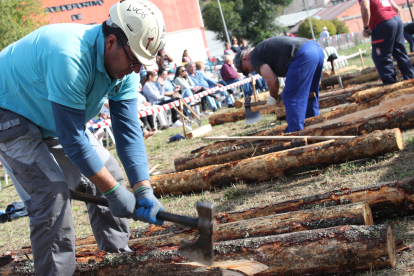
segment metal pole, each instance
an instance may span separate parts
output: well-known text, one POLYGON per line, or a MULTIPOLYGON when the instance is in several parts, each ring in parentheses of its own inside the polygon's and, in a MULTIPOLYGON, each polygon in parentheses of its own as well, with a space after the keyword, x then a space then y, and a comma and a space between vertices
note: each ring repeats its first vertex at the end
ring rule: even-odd
POLYGON ((313 40, 316 41, 315 38, 313 29, 312 24, 310 19, 307 5, 306 0, 304 0, 305 5, 309 21, 310 27, 312 34, 313 40))
POLYGON ((411 9, 410 4, 408 0, 406 0, 406 4, 408 9, 409 9, 411 17, 411 21, 413 22, 414 21, 413 14, 411 9))
POLYGON ((219 8, 223 23, 227 39, 228 43, 231 45, 230 39, 228 33, 224 17, 222 11, 221 7, 220 0, 216 0, 218 1, 218 4, 219 8))

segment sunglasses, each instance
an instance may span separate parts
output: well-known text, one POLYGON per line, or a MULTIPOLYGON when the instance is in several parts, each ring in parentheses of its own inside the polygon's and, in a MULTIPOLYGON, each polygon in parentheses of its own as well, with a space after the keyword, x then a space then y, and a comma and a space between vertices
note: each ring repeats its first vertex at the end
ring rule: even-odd
POLYGON ((125 49, 123 45, 121 40, 118 40, 121 46, 127 57, 130 62, 130 64, 129 68, 135 67, 136 66, 140 66, 142 65, 139 61, 135 63, 132 62, 132 60, 125 49))
POLYGON ((179 70, 179 72, 186 72, 188 70, 179 70))

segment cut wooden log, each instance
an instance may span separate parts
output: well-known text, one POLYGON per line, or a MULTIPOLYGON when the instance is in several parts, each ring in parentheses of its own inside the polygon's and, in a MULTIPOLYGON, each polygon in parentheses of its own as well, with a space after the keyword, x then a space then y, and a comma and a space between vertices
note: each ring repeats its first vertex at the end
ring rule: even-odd
POLYGON ((346 66, 342 68, 336 69, 335 72, 336 75, 344 74, 345 73, 352 70, 356 70, 357 68, 357 66, 355 65, 349 65, 351 66, 346 66))
POLYGON ((329 86, 334 86, 335 84, 339 84, 339 76, 343 82, 344 81, 354 78, 355 78, 359 76, 369 74, 377 71, 375 67, 370 67, 372 68, 368 68, 359 72, 350 73, 337 76, 333 76, 325 78, 322 78, 321 81, 320 85, 322 89, 320 90, 324 90, 329 86))
MULTIPOLYGON (((352 204, 309 210, 304 210, 279 214, 258 218, 217 225, 217 232, 214 235, 214 242, 218 242, 230 240, 241 239, 248 237, 266 236, 271 235, 318 229, 332 227, 342 225, 373 225, 373 217, 369 205, 365 203, 352 204)), ((187 230, 159 236, 134 239, 129 241, 129 246, 132 250, 141 252, 150 250, 154 248, 163 248, 163 247, 179 245, 182 239, 195 240, 199 237, 197 229, 187 229, 187 230)))
MULTIPOLYGON (((354 130, 350 132, 340 131, 345 125, 349 128, 353 128, 352 124, 358 124, 355 127, 363 123, 364 118, 377 117, 384 124, 376 124, 370 128, 374 130, 397 127, 403 129, 413 127, 411 118, 413 109, 405 107, 412 105, 412 100, 406 100, 410 97, 404 95, 414 92, 414 90, 412 87, 404 89, 370 100, 357 104, 353 104, 315 117, 309 118, 305 120, 305 129, 322 127, 331 129, 330 133, 325 135, 360 135, 352 133, 359 133, 354 130), (406 110, 408 116, 398 112, 403 110, 406 110), (392 122, 384 117, 390 116, 394 118, 392 122), (405 96, 402 100, 397 98, 401 96, 405 96), (393 108, 398 111, 391 111, 393 108), (384 128, 375 128, 377 127, 386 127, 384 128), (391 125, 387 126, 389 122, 391 125), (403 117, 399 117, 401 114, 403 117)), ((222 147, 237 146, 243 142, 236 142, 225 141, 218 142, 193 150, 190 154, 200 153, 206 151, 216 151, 222 147)), ((250 135, 257 136, 264 136, 283 135, 287 125, 282 125, 275 128, 255 133, 250 135)), ((323 130, 319 131, 315 130, 314 133, 323 133, 323 130)), ((290 135, 299 135, 297 131, 290 135)), ((302 133, 307 133, 302 131, 298 131, 302 133)), ((369 121, 374 122, 374 120, 369 121)), ((365 132, 365 134, 370 132, 365 132)))
MULTIPOLYGON (((351 204, 331 207, 290 212, 252 219, 245 220, 222 224, 218 225, 213 240, 216 242, 254 237, 288 233, 309 230, 325 228, 343 225, 373 225, 373 217, 369 205, 363 202, 361 203, 351 204)), ((128 245, 134 251, 143 252, 165 247, 178 246, 183 239, 191 240, 195 240, 199 237, 197 229, 191 228, 162 235, 133 239, 129 240, 128 245)), ((79 256, 87 252, 99 252, 97 245, 89 245, 76 247, 76 254, 79 256)))
MULTIPOLYGON (((217 125, 225 123, 238 121, 243 120, 246 118, 244 109, 243 109, 235 111, 218 114, 214 114, 209 117, 209 124, 213 125, 217 125)), ((251 107, 251 111, 255 112, 259 111, 262 115, 267 114, 275 113, 276 111, 276 106, 263 105, 259 106, 251 107)))
MULTIPOLYGON (((377 81, 381 79, 380 78, 379 75, 377 71, 371 73, 359 76, 356 77, 348 80, 343 81, 343 86, 345 87, 349 85, 355 84, 359 84, 367 82, 377 81)), ((399 70, 397 74, 398 76, 399 72, 399 70)))
POLYGON ((177 158, 174 161, 175 170, 178 172, 197 168, 215 164, 222 164, 234 161, 265 154, 261 148, 274 146, 277 147, 273 152, 294 148, 306 145, 307 143, 306 139, 293 139, 289 142, 271 141, 246 141, 243 143, 237 145, 236 147, 232 146, 220 148, 216 151, 204 151, 200 153, 192 154, 177 158))
POLYGON ((355 102, 353 103, 364 101, 364 100, 380 96, 394 92, 402 89, 406 89, 414 86, 414 80, 407 80, 405 81, 399 82, 397 83, 384 86, 376 87, 368 89, 358 91, 351 96, 349 96, 346 100, 349 102, 355 102))
POLYGON ((281 153, 277 152, 220 165, 214 165, 176 173, 155 176, 151 177, 151 184, 154 190, 154 194, 164 194, 208 190, 214 187, 219 187, 238 180, 251 181, 267 180, 290 174, 297 168, 315 164, 331 164, 343 162, 346 160, 352 160, 371 157, 403 149, 402 148, 401 130, 397 129, 381 131, 343 141, 337 141, 319 146, 311 147, 304 149, 299 149, 281 153))
MULTIPOLYGON (((217 213, 215 216, 216 221, 219 225, 231 222, 241 221, 273 215, 302 210, 324 208, 324 207, 346 205, 356 203, 366 202, 370 207, 374 221, 381 221, 387 219, 414 215, 414 178, 406 180, 389 182, 363 186, 355 188, 344 188, 340 190, 329 191, 322 194, 313 195, 291 200, 274 203, 238 211, 217 213)), ((151 225, 144 227, 131 230, 131 234, 137 237, 151 237, 155 236, 181 232, 185 229, 176 224, 166 223, 162 226, 151 225)), ((93 236, 89 236, 87 239, 77 240, 76 245, 83 245, 95 243, 93 236)))
POLYGON ((388 219, 395 217, 401 217, 414 215, 414 178, 406 180, 362 186, 355 188, 346 188, 339 190, 329 191, 325 193, 281 202, 273 203, 240 211, 221 213, 215 215, 217 223, 226 223, 272 215, 282 213, 300 210, 317 208, 361 202, 367 202, 370 206, 373 215, 374 221, 378 221, 388 219))
MULTIPOLYGON (((265 265, 267 269, 254 275, 284 275, 341 274, 346 275, 375 268, 394 267, 396 262, 395 242, 390 225, 378 225, 376 226, 343 226, 262 237, 249 238, 222 242, 214 244, 215 262, 236 261, 256 262, 265 265)), ((176 246, 142 253, 138 252, 109 254, 103 252, 77 257, 76 270, 75 275, 129 275, 133 274, 150 276, 157 275, 227 275, 217 273, 214 268, 207 270, 200 270, 194 263, 186 264, 187 260, 176 253, 176 246)), ((9 257, 12 261, 0 267, 0 275, 24 275, 33 274, 33 261, 14 259, 9 254, 2 259, 9 257)))

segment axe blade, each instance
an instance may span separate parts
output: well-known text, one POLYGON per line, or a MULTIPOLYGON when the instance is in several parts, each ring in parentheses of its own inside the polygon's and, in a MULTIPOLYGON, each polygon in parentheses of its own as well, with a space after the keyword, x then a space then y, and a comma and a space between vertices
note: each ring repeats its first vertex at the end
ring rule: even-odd
POLYGON ((205 202, 197 202, 197 208, 199 215, 198 222, 198 226, 199 238, 194 242, 186 240, 182 240, 177 252, 181 255, 193 261, 209 266, 213 264, 214 260, 213 237, 216 230, 216 225, 214 217, 214 204, 205 202))
POLYGON ((262 119, 262 115, 257 111, 258 112, 253 112, 250 107, 251 107, 250 104, 251 97, 249 96, 247 97, 245 97, 245 102, 244 107, 245 105, 246 124, 249 125, 257 122, 262 119))

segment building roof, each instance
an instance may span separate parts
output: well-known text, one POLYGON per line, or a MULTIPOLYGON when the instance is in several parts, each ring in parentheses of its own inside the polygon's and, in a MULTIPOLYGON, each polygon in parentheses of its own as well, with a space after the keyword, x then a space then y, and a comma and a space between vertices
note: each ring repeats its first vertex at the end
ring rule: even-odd
MULTIPOLYGON (((292 26, 300 22, 308 17, 308 15, 306 11, 302 11, 302 12, 295 13, 279 16, 281 17, 276 18, 276 24, 277 24, 283 27, 292 26)), ((322 8, 317 8, 319 9, 315 9, 309 10, 309 16, 313 16, 316 13, 324 9, 322 8)))
POLYGON ((355 5, 358 4, 358 1, 351 0, 349 1, 344 2, 334 5, 333 5, 321 10, 313 15, 313 17, 317 17, 324 20, 331 20, 338 17, 341 14, 355 5))

